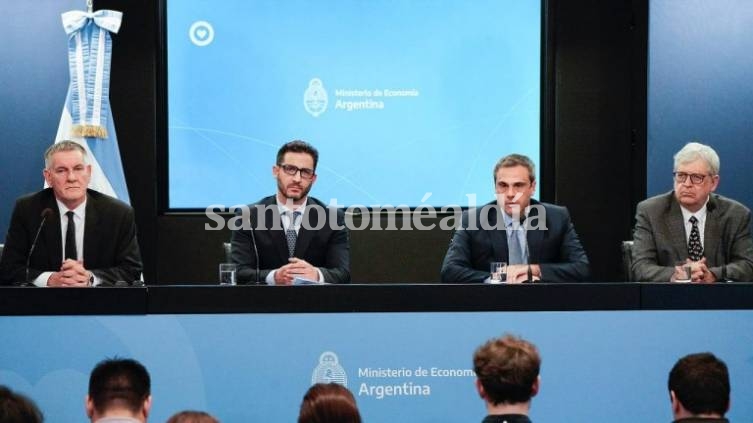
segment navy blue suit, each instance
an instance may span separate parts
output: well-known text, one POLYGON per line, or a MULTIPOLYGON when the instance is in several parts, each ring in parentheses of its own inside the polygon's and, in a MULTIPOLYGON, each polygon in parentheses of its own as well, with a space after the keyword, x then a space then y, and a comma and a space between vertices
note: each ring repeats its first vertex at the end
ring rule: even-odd
MULTIPOLYGON (((441 273, 441 281, 447 283, 481 283, 490 276, 490 263, 494 261, 508 261, 507 235, 500 209, 492 202, 484 207, 465 210, 461 217, 461 229, 456 230, 443 262, 441 273), (475 219, 475 228, 468 229, 471 216, 475 219), (490 229, 482 229, 481 222, 488 222, 490 229), (497 222, 501 222, 498 229, 491 229, 497 227, 497 222)), ((545 213, 545 218, 539 214, 539 207, 532 207, 525 224, 534 227, 527 230, 526 236, 529 253, 529 263, 540 265, 542 282, 580 282, 587 281, 589 277, 589 261, 576 233, 566 208, 532 200, 531 206, 540 206, 545 213), (534 228, 545 226, 547 230, 534 228)))
MULTIPOLYGON (((237 277, 239 283, 263 283, 270 272, 288 263, 289 255, 285 233, 274 195, 263 199, 258 203, 250 205, 250 223, 255 239, 259 260, 258 266, 260 270, 258 276, 256 272, 257 264, 251 230, 245 228, 232 231, 231 244, 231 262, 238 264, 237 277), (262 206, 264 211, 263 228, 258 228, 257 206, 262 206)), ((308 197, 304 220, 309 225, 302 224, 297 237, 294 256, 304 260, 313 266, 318 267, 327 283, 350 283, 350 266, 349 233, 344 224, 344 214, 342 210, 333 211, 318 200, 308 197), (337 223, 342 229, 333 230, 330 226, 330 218, 336 215, 337 223)))

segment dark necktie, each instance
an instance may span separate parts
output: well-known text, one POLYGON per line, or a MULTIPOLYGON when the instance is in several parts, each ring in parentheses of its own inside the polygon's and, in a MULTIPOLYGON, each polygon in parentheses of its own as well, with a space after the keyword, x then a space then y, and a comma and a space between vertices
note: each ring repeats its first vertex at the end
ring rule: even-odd
POLYGON ((703 248, 701 244, 700 234, 698 226, 698 220, 695 216, 691 216, 689 220, 692 225, 688 243, 688 253, 690 260, 694 261, 698 261, 702 258, 703 254, 703 248))
POLYGON ((66 214, 68 218, 68 222, 67 226, 65 248, 65 259, 77 260, 78 258, 75 233, 74 212, 69 210, 66 214))
POLYGON ((295 226, 298 218, 301 214, 298 210, 292 213, 288 228, 286 231, 286 236, 289 253, 289 258, 294 256, 296 242, 297 238, 297 234, 295 230, 295 226))

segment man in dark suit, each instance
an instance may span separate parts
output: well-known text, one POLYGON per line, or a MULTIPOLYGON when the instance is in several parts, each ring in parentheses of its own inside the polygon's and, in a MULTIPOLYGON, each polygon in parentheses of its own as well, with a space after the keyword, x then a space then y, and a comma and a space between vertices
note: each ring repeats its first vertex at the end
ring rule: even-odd
POLYGON ((682 268, 691 267, 691 282, 742 281, 753 281, 753 243, 750 230, 751 215, 750 210, 738 202, 713 193, 719 184, 719 157, 711 147, 693 142, 683 147, 674 157, 674 190, 645 200, 638 204, 634 232, 633 261, 632 270, 637 280, 661 282, 688 280, 682 268))
POLYGON ((490 276, 490 263, 495 262, 507 262, 507 283, 539 280, 546 282, 573 282, 586 281, 589 276, 589 261, 581 245, 566 208, 536 201, 531 199, 536 187, 534 164, 527 156, 513 154, 500 159, 493 172, 497 200, 482 207, 463 211, 460 226, 455 232, 441 268, 441 280, 447 283, 479 283, 487 281, 490 276))
POLYGON ((50 188, 18 199, 13 212, 0 265, 0 278, 3 284, 30 283, 39 286, 81 287, 115 283, 119 281, 132 282, 140 278, 142 267, 136 233, 133 210, 127 205, 102 193, 87 189, 91 175, 91 165, 86 163, 86 150, 79 144, 72 141, 62 141, 52 145, 45 153, 44 177, 50 188), (41 227, 33 253, 30 248, 41 227))
POLYGON ((330 207, 308 195, 317 177, 315 172, 318 161, 318 152, 314 147, 302 141, 292 141, 282 146, 278 152, 276 162, 271 171, 277 182, 277 191, 275 195, 267 197, 239 212, 248 214, 241 228, 232 230, 231 253, 232 261, 238 265, 237 280, 241 283, 256 283, 276 285, 291 285, 296 279, 324 283, 348 283, 350 279, 349 233, 344 223, 344 212, 330 207))

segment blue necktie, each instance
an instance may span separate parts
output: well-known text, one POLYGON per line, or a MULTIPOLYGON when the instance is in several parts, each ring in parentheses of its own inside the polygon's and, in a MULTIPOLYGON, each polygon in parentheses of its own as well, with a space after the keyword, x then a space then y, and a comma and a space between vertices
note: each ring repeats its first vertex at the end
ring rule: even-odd
POLYGON ((526 263, 520 242, 518 236, 518 231, 523 231, 522 227, 519 227, 517 230, 513 229, 515 225, 510 225, 507 232, 508 238, 508 249, 509 251, 508 264, 514 265, 515 264, 524 264, 526 263))

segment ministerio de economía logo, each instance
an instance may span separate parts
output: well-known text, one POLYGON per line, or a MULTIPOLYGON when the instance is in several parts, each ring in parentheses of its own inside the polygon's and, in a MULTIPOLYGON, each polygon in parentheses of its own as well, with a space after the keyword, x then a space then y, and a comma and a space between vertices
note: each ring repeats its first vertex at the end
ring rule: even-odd
POLYGON ((322 82, 319 78, 314 78, 309 81, 309 84, 304 93, 303 100, 303 104, 306 111, 314 117, 318 117, 326 111, 328 103, 328 97, 327 92, 322 82))
POLYGON ((320 355, 318 364, 313 371, 311 381, 312 385, 318 383, 330 383, 334 382, 347 387, 347 376, 345 370, 339 363, 338 357, 334 352, 326 351, 320 355))

